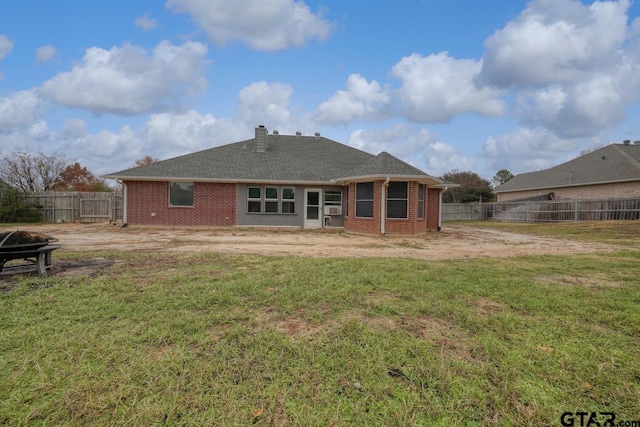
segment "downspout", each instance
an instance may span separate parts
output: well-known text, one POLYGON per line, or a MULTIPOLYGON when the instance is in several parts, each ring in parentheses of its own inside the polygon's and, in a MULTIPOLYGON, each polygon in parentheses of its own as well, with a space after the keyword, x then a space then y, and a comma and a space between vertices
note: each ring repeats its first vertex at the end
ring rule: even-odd
POLYGON ((381 216, 381 234, 385 234, 386 232, 385 228, 386 222, 386 189, 388 186, 390 181, 390 177, 387 177, 381 188, 381 204, 380 208, 381 216))
POLYGON ((128 195, 127 188, 127 184, 121 181, 122 180, 117 180, 117 182, 121 184, 123 187, 123 216, 122 227, 126 227, 128 222, 127 216, 128 195))
POLYGON ((439 203, 438 220, 438 224, 437 231, 441 231, 442 227, 442 195, 448 188, 449 187, 444 187, 444 189, 439 192, 439 203))

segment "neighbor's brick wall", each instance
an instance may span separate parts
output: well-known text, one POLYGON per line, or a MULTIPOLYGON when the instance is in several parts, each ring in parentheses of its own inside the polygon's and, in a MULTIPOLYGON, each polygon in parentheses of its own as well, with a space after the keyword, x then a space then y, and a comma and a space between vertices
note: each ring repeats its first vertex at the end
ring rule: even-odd
POLYGON ((562 187, 555 189, 536 190, 502 193, 498 194, 498 201, 500 202, 536 196, 553 192, 556 199, 594 199, 617 198, 627 198, 640 197, 640 181, 636 182, 594 185, 575 187, 562 187))
POLYGON ((236 201, 237 193, 235 184, 194 182, 194 207, 169 207, 169 182, 137 181, 127 181, 127 222, 132 225, 160 225, 183 226, 234 226, 236 222, 236 201))
MULTIPOLYGON (((428 230, 437 230, 438 225, 439 205, 439 194, 440 190, 434 189, 427 189, 427 193, 425 199, 425 218, 421 219, 417 219, 418 187, 418 182, 409 182, 409 219, 391 219, 387 218, 385 224, 385 232, 388 234, 424 234, 428 230)), ((380 213, 381 187, 384 181, 378 180, 374 182, 374 207, 373 218, 355 218, 355 200, 356 188, 355 183, 350 183, 348 192, 349 202, 349 210, 348 215, 344 219, 344 228, 348 231, 375 234, 381 233, 380 222, 380 213)))

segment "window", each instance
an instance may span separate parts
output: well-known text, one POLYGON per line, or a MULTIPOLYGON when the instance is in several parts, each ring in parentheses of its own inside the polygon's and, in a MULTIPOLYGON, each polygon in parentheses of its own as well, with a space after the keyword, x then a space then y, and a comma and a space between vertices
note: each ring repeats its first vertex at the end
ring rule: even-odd
POLYGON ((265 187, 265 213, 278 213, 278 187, 265 187))
POLYGON ((282 187, 282 199, 281 206, 282 206, 281 213, 295 213, 295 187, 282 187))
POLYGON ((261 213, 261 197, 262 187, 248 187, 248 196, 247 213, 261 213))
POLYGON ((373 218, 373 204, 374 186, 373 182, 368 182, 364 183, 356 183, 356 217, 369 218, 373 218))
POLYGON ((324 205, 335 206, 342 206, 342 192, 340 191, 325 191, 324 194, 324 205))
POLYGON ((390 182, 387 193, 387 218, 401 218, 405 219, 408 218, 408 182, 390 182))
POLYGON ((418 185, 417 214, 417 218, 419 219, 423 219, 424 217, 425 195, 425 186, 424 184, 420 184, 418 185))
POLYGON ((170 206, 175 206, 190 207, 194 206, 194 182, 171 182, 169 185, 169 200, 170 206))
POLYGON ((295 213, 295 187, 290 187, 264 186, 265 187, 255 186, 249 186, 247 189, 247 213, 259 213, 276 214, 280 213, 291 214, 295 213))

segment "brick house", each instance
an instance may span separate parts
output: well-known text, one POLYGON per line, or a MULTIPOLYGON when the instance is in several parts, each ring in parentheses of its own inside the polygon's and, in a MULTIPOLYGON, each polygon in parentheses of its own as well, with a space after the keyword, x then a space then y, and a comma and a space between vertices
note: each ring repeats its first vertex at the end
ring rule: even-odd
POLYGON ((544 196, 550 199, 586 199, 629 198, 640 197, 640 141, 635 141, 632 145, 629 140, 621 144, 612 144, 586 154, 570 161, 545 170, 520 174, 495 189, 499 202, 514 200, 538 198, 544 196))
POLYGON ((373 155, 320 136, 285 135, 281 135, 275 130, 271 135, 263 125, 255 129, 254 138, 110 174, 103 176, 123 183, 124 193, 124 223, 135 225, 208 226, 220 227, 239 226, 259 226, 312 228, 341 227, 348 231, 375 234, 418 234, 440 229, 441 193, 451 185, 429 175, 385 152, 373 155))

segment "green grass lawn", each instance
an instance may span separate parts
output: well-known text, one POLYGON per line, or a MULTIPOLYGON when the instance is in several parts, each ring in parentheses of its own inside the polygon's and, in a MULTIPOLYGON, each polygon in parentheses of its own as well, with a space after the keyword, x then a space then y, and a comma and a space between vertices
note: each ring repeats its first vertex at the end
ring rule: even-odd
MULTIPOLYGON (((102 253, 88 254, 117 260, 117 264, 91 277, 26 277, 0 284, 0 425, 225 425, 373 426, 384 425, 507 425, 559 425, 563 412, 615 412, 617 421, 640 420, 640 250, 625 250, 614 253, 571 256, 539 256, 430 262, 406 259, 324 259, 205 254, 187 255, 102 253)), ((87 258, 88 253, 57 253, 57 261, 87 258)))

